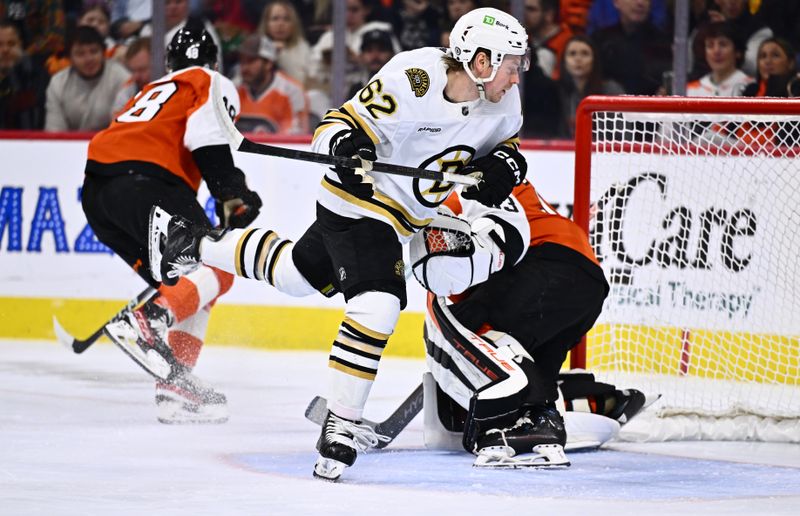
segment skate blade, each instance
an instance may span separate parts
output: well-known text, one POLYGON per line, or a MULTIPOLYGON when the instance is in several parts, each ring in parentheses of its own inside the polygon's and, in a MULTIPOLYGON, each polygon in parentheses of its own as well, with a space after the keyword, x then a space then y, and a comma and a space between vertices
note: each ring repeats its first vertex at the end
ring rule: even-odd
POLYGON ((149 255, 149 267, 151 275, 156 281, 161 282, 162 280, 160 265, 162 256, 161 249, 161 235, 166 236, 169 222, 171 216, 164 210, 155 205, 151 210, 149 220, 148 232, 149 236, 149 243, 148 247, 149 255))
POLYGON ((520 469, 525 468, 548 469, 559 469, 569 467, 570 463, 565 454, 562 446, 557 444, 548 444, 533 446, 533 453, 515 455, 513 449, 502 446, 485 448, 479 451, 472 467, 503 469, 520 469))
POLYGON ((179 400, 163 399, 157 401, 157 406, 158 412, 157 419, 160 423, 181 425, 184 424, 221 424, 227 422, 229 417, 227 407, 221 405, 213 406, 189 404, 179 400))
POLYGON ((342 462, 320 456, 314 466, 313 477, 332 482, 337 482, 347 465, 342 462))
POLYGON ((150 349, 145 352, 138 344, 138 338, 134 329, 126 321, 116 321, 107 325, 104 331, 111 341, 149 373, 159 379, 166 380, 172 372, 171 366, 156 350, 150 349))

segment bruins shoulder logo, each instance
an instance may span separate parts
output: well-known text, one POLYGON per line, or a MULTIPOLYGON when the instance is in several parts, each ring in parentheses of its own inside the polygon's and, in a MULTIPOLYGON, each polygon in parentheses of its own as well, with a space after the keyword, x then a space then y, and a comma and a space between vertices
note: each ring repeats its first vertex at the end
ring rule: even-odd
POLYGON ((408 79, 416 97, 421 97, 425 95, 430 86, 430 80, 429 76, 425 70, 418 68, 410 68, 405 70, 405 73, 408 79))

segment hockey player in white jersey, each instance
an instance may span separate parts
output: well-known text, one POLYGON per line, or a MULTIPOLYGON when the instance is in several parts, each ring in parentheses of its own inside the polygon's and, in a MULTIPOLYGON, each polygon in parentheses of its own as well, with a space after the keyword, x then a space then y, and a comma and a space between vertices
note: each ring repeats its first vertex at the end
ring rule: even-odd
POLYGON ((327 171, 320 184, 316 221, 295 244, 268 230, 231 231, 218 240, 185 221, 155 209, 151 219, 151 268, 167 282, 190 269, 198 260, 242 276, 266 281, 283 292, 300 297, 318 292, 330 297, 341 291, 346 301, 345 314, 332 348, 329 361, 328 413, 317 444, 319 455, 313 475, 335 481, 355 461, 358 450, 374 446, 381 437, 359 422, 384 349, 407 299, 401 246, 435 217, 437 208, 454 188, 454 184, 369 173, 373 161, 482 176, 481 184, 465 189, 463 196, 491 206, 502 202, 524 178, 527 166, 517 147, 522 120, 518 83, 528 64, 527 34, 515 18, 497 9, 477 9, 463 16, 451 32, 451 49, 424 48, 398 54, 356 95, 339 108, 328 112, 315 131, 312 146, 314 151, 362 159, 362 169, 336 167, 327 171))

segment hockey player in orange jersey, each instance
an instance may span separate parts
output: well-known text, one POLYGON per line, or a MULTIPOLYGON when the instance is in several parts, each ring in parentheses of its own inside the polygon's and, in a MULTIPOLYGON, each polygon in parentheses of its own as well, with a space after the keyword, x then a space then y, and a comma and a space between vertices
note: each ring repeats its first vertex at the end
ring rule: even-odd
MULTIPOLYGON (((426 385, 426 405, 438 398, 441 418, 442 405, 459 415, 459 423, 446 429, 463 432, 463 448, 477 455, 476 466, 531 467, 569 466, 563 449, 567 439, 563 418, 557 409, 559 370, 569 350, 576 345, 598 318, 609 287, 585 233, 573 222, 557 213, 525 180, 499 206, 486 206, 452 192, 439 209, 439 216, 411 241, 410 254, 414 276, 430 293, 424 331, 428 366, 441 393, 432 395, 426 385)), ((598 395, 615 396, 613 386, 598 395)), ((595 381, 584 383, 595 389, 595 381)), ((573 392, 567 399, 580 397, 573 392)), ((623 416, 614 412, 612 419, 623 416)))
POLYGON ((201 28, 186 28, 177 32, 167 48, 167 75, 147 85, 129 101, 109 127, 96 135, 89 145, 82 196, 83 210, 98 239, 110 247, 150 285, 159 289, 158 295, 120 321, 106 327, 120 346, 137 346, 144 351, 168 344, 178 364, 169 377, 155 386, 159 421, 166 423, 196 422, 222 422, 227 420, 226 397, 212 388, 201 385, 191 373, 202 347, 210 310, 216 299, 231 288, 233 275, 206 265, 183 277, 172 287, 162 285, 151 276, 148 265, 148 217, 152 205, 166 206, 202 227, 210 228, 211 224, 196 197, 201 181, 205 181, 216 202, 216 212, 223 227, 245 227, 257 217, 261 204, 259 196, 247 187, 243 173, 235 167, 227 141, 216 120, 210 95, 212 78, 218 76, 232 117, 239 113, 239 99, 233 84, 217 72, 217 49, 209 34, 201 28))

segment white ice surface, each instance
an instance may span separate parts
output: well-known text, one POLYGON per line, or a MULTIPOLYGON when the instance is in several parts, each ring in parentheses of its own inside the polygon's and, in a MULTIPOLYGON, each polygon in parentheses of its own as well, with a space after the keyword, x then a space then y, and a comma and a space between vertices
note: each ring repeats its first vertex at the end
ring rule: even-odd
MULTIPOLYGON (((570 455, 573 466, 561 471, 489 471, 472 469, 469 454, 426 451, 422 446, 421 415, 387 450, 362 454, 337 485, 311 478, 317 428, 302 417, 307 403, 325 387, 327 356, 323 353, 268 352, 207 346, 195 372, 227 393, 232 417, 227 424, 211 426, 172 426, 156 423, 152 381, 112 345, 99 344, 79 356, 52 342, 0 341, 0 515, 57 514, 139 515, 146 514, 272 515, 277 514, 486 515, 579 514, 583 515, 658 514, 800 514, 800 446, 730 443, 613 444, 610 450, 570 455)), ((423 361, 384 359, 365 416, 381 420, 420 382, 423 361)))

